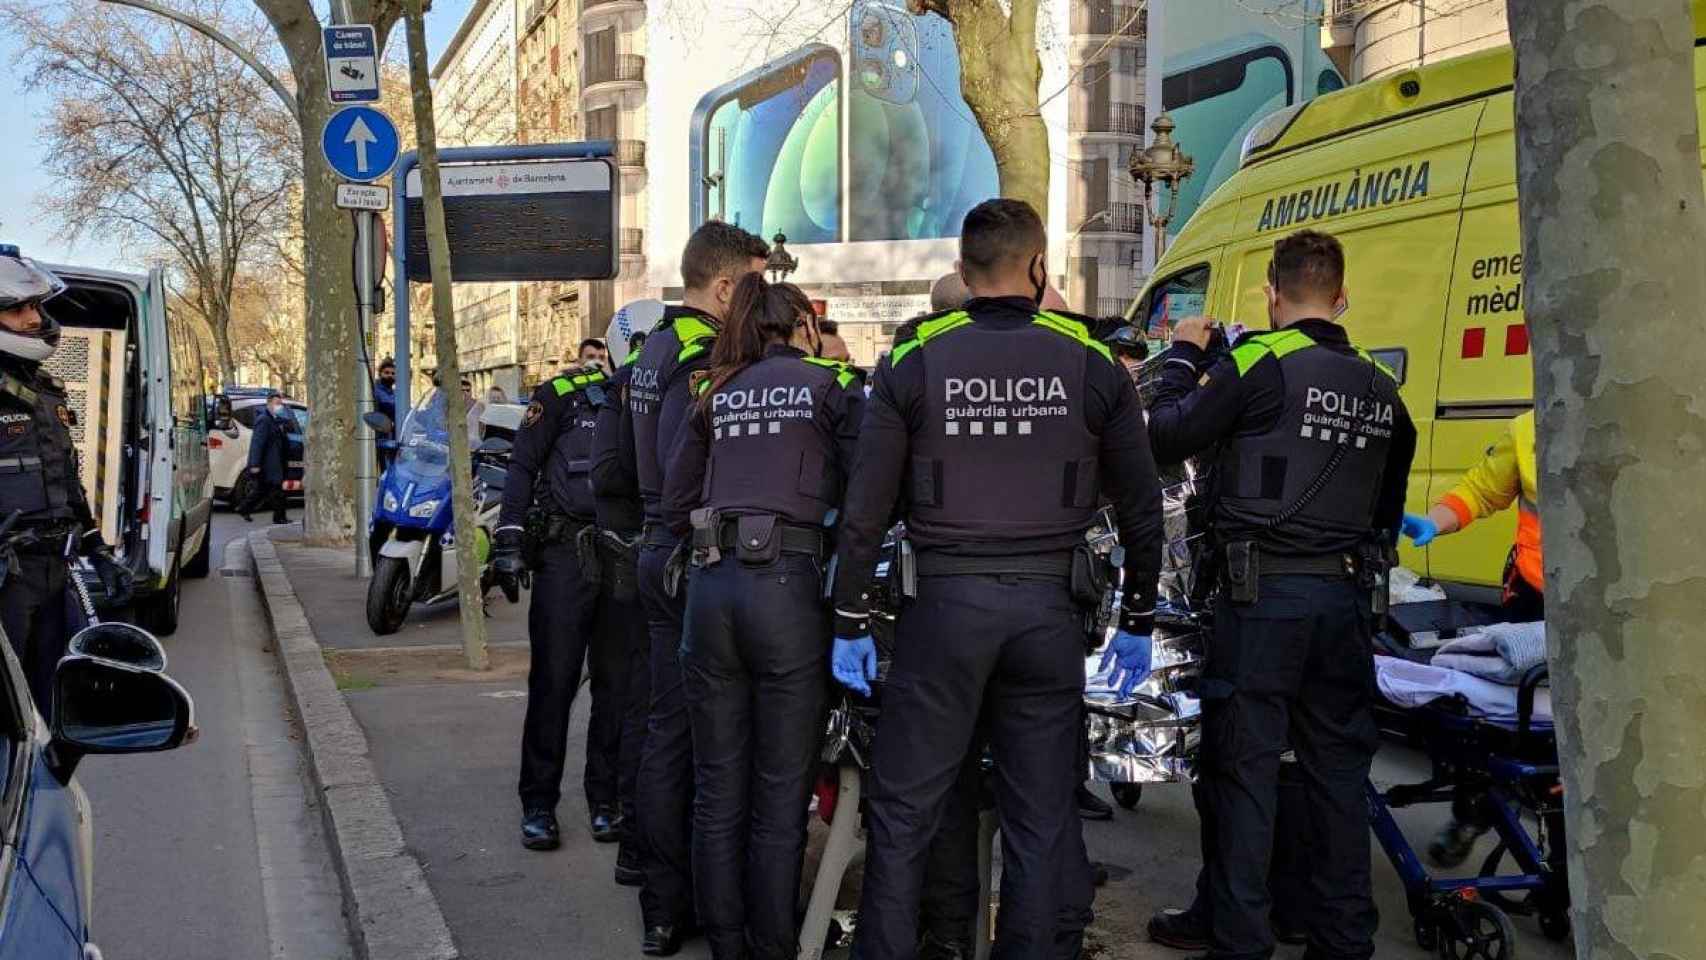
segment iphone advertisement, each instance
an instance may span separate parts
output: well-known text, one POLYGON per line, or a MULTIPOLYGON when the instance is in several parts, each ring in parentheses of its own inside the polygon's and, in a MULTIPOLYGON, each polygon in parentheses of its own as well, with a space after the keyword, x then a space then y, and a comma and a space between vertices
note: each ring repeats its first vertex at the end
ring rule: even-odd
MULTIPOLYGON (((649 191, 648 282, 661 289, 679 286, 675 265, 689 232, 710 219, 723 219, 768 238, 783 233, 801 265, 792 279, 803 284, 869 284, 931 280, 953 269, 960 223, 973 206, 1001 192, 995 157, 961 92, 959 58, 951 25, 937 14, 912 14, 902 0, 853 0, 829 22, 797 12, 785 25, 764 23, 748 8, 710 3, 686 16, 648 15, 647 58, 657 67, 648 86, 649 191)), ((1065 213, 1065 97, 1043 106, 1054 158, 1048 218, 1054 235, 1065 213)), ((1044 93, 1068 83, 1064 56, 1044 56, 1044 93)), ((1063 237, 1055 237, 1055 271, 1064 270, 1063 237)), ((1054 19, 1058 3, 1044 3, 1042 18, 1054 19)))

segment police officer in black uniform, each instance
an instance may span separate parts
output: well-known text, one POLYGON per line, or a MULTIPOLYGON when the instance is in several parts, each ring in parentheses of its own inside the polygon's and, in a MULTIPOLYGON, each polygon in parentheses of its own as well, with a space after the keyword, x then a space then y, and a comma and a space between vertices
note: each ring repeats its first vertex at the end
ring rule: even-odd
MULTIPOLYGON (((1005 868, 996 954, 1007 958, 1056 956, 1057 916, 1064 903, 1089 910, 1090 873, 1074 802, 1084 683, 1084 606, 1097 592, 1085 536, 1105 492, 1117 506, 1126 553, 1125 611, 1114 655, 1132 683, 1145 672, 1161 543, 1159 486, 1136 396, 1125 375, 1080 321, 1038 309, 1046 289, 1046 236, 1040 217, 1022 200, 991 200, 966 215, 961 241, 962 272, 973 296, 964 308, 929 320, 877 370, 838 546, 834 673, 845 685, 864 693, 877 665, 869 637, 868 600, 873 564, 896 497, 907 490, 906 525, 919 557, 917 595, 901 612, 874 753, 866 874, 855 954, 866 959, 913 956, 925 856, 944 802, 962 768, 981 706, 994 753, 1005 868)), ((1081 924, 1058 935, 1081 938, 1081 924)))
POLYGON ((821 577, 855 451, 865 398, 861 383, 844 363, 817 357, 823 342, 810 301, 798 288, 750 274, 740 282, 707 372, 699 376, 695 410, 680 433, 666 479, 664 519, 673 532, 692 536, 694 570, 688 592, 682 659, 694 744, 695 790, 692 861, 700 922, 718 959, 792 960, 799 952, 795 911, 804 851, 809 797, 827 710, 831 625, 821 577))
POLYGON ((636 807, 645 877, 640 896, 644 927, 642 950, 650 956, 673 955, 695 923, 689 839, 693 784, 691 731, 683 693, 679 654, 685 598, 678 571, 666 571, 681 539, 663 523, 662 497, 667 459, 692 405, 688 382, 691 374, 707 365, 715 338, 740 278, 762 270, 770 249, 761 239, 733 225, 714 220, 699 227, 690 238, 682 255, 683 305, 668 308, 635 360, 627 389, 636 471, 646 519, 638 563, 640 593, 650 632, 650 702, 646 736, 636 786, 636 807))
POLYGON ((643 514, 634 462, 631 422, 627 415, 627 387, 637 355, 634 351, 605 384, 606 402, 599 408, 594 435, 592 478, 597 526, 597 550, 601 568, 597 642, 611 646, 611 664, 621 673, 622 701, 617 757, 620 847, 614 873, 617 884, 640 887, 644 877, 636 832, 635 787, 645 734, 650 688, 649 659, 650 643, 644 611, 639 601, 637 560, 643 522, 643 514))
POLYGON ((16 248, 0 248, 0 519, 18 513, 14 531, 20 535, 15 564, 0 592, 0 621, 25 672, 38 710, 50 714, 53 673, 77 625, 67 620, 67 556, 74 554, 91 558, 110 605, 121 606, 130 601, 133 577, 105 545, 82 486, 70 429, 75 422, 61 382, 40 367, 57 349, 61 327, 44 312, 43 304, 66 289, 53 273, 18 255, 16 248))
MULTIPOLYGON (((515 439, 494 544, 493 571, 513 589, 530 575, 534 581, 529 610, 530 666, 518 788, 524 814, 521 829, 523 847, 551 851, 561 843, 556 811, 564 769, 570 713, 593 631, 598 592, 588 581, 578 549, 577 536, 594 521, 595 508, 590 478, 596 409, 604 401, 604 373, 594 368, 570 368, 536 388, 515 439), (532 556, 524 556, 532 539, 532 556)), ((601 785, 588 776, 588 805, 592 811, 615 800, 614 778, 601 785)), ((589 773, 594 760, 589 749, 589 773)))
POLYGON ((1370 709, 1373 694, 1372 631, 1388 556, 1397 538, 1416 434, 1391 373, 1351 343, 1344 328, 1331 320, 1345 309, 1343 250, 1333 237, 1306 229, 1275 243, 1266 294, 1273 332, 1243 338, 1227 358, 1204 365, 1210 323, 1194 317, 1179 324, 1148 414, 1157 447, 1185 457, 1220 442, 1212 526, 1224 568, 1203 680, 1203 789, 1215 830, 1207 866, 1212 927, 1209 958, 1268 958, 1273 950, 1268 888, 1280 760, 1289 742, 1303 771, 1308 801, 1312 908, 1306 921, 1310 957, 1371 958, 1377 918, 1371 892, 1369 831, 1364 785, 1379 738, 1370 709))

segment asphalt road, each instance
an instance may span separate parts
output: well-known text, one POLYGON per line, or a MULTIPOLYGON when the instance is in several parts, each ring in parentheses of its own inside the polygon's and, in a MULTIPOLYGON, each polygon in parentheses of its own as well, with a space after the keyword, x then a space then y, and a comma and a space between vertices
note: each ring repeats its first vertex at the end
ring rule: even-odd
POLYGON ((292 725, 264 614, 249 577, 222 577, 220 567, 247 567, 247 548, 240 536, 258 528, 224 512, 214 514, 213 573, 208 579, 185 581, 180 630, 165 641, 169 672, 193 694, 201 736, 197 743, 168 754, 87 758, 78 773, 94 812, 96 874, 92 929, 108 960, 230 960, 236 958, 343 960, 352 956, 337 886, 322 837, 320 816, 305 786, 297 733, 292 725))

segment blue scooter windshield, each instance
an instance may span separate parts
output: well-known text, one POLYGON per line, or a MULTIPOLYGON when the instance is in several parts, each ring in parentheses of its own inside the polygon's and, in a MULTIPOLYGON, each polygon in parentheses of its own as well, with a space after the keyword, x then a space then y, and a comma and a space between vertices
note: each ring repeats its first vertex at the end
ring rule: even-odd
POLYGON ((399 462, 419 480, 445 475, 448 471, 449 461, 448 424, 446 419, 444 393, 435 389, 410 411, 403 424, 399 436, 401 448, 398 455, 399 462))

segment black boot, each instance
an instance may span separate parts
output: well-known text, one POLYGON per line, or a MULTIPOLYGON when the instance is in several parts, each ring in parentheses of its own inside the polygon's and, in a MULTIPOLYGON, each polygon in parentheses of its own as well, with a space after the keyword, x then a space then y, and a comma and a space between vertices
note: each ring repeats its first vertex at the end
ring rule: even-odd
POLYGON ((616 884, 627 887, 640 887, 644 885, 645 876, 642 867, 641 857, 631 842, 624 842, 619 849, 618 856, 614 872, 614 880, 616 884))
POLYGON ((1102 821, 1111 820, 1114 815, 1113 807, 1094 793, 1088 784, 1080 784, 1075 793, 1079 816, 1086 820, 1102 821))
POLYGON ((558 849, 560 843, 560 833, 557 819, 553 811, 540 808, 525 811, 521 827, 522 845, 528 850, 543 851, 558 849))
POLYGON ((1150 918, 1147 929, 1151 941, 1166 947, 1181 950, 1207 950, 1209 933, 1202 915, 1191 909, 1167 908, 1150 918))
POLYGON ((591 836, 594 841, 600 843, 612 843, 622 839, 624 823, 620 810, 613 804, 599 804, 594 806, 590 823, 591 836))

